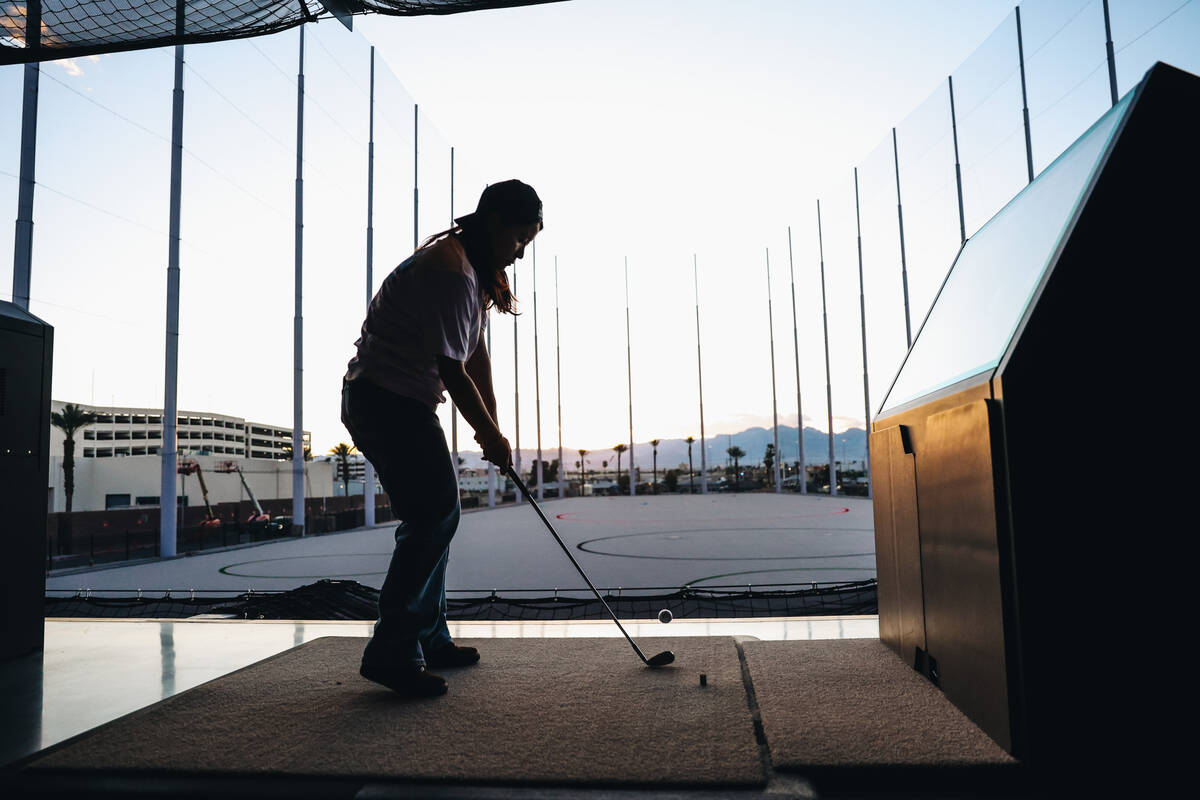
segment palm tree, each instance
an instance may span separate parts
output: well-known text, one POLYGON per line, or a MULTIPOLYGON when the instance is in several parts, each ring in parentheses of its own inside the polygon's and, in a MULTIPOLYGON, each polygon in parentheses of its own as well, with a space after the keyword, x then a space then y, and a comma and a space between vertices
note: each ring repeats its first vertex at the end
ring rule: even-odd
POLYGON ((612 449, 617 455, 617 477, 618 489, 620 485, 621 469, 621 455, 628 450, 627 446, 622 443, 617 444, 612 449))
POLYGON ((348 456, 357 451, 355 446, 343 442, 330 449, 329 452, 337 457, 340 475, 345 483, 345 490, 347 497, 349 494, 350 469, 348 456))
POLYGON ((694 482, 693 465, 692 446, 695 441, 695 437, 689 436, 685 440, 688 445, 689 463, 689 493, 694 495, 694 482))
POLYGON ((582 495, 583 488, 583 484, 586 483, 586 461, 585 456, 590 452, 585 449, 579 449, 578 452, 580 456, 581 480, 581 485, 580 489, 582 495))
POLYGON ((65 506, 65 511, 70 513, 72 509, 74 485, 74 434, 79 430, 95 422, 96 418, 95 413, 86 410, 74 404, 65 404, 60 412, 51 412, 51 419, 52 425, 62 430, 65 435, 63 446, 63 459, 65 506))
POLYGON ((735 489, 740 486, 739 465, 738 460, 747 454, 739 446, 732 446, 727 449, 728 456, 734 460, 734 473, 735 489))
POLYGON ((658 490, 657 483, 657 449, 660 440, 654 439, 650 441, 653 449, 653 458, 652 462, 653 478, 653 493, 657 494, 658 490))

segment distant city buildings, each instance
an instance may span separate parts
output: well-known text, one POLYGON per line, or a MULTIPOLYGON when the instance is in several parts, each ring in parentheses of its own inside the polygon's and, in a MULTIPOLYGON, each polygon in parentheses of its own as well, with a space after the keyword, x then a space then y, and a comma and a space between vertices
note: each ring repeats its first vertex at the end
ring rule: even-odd
MULTIPOLYGON (((162 409, 155 409, 75 404, 97 415, 97 421, 75 433, 73 511, 159 506, 161 486, 162 409)), ((284 426, 248 421, 244 418, 207 412, 180 411, 177 416, 177 452, 200 465, 210 504, 248 500, 247 485, 259 500, 291 497, 291 431, 284 426), (233 465, 240 468, 245 484, 233 465)), ((64 432, 51 424, 50 470, 47 501, 50 512, 65 511, 64 432)), ((333 496, 334 468, 324 463, 307 462, 305 468, 308 497, 333 496)), ((179 475, 177 490, 187 506, 204 505, 204 493, 197 478, 179 475)), ((51 401, 52 412, 60 412, 66 401, 51 401)), ((305 448, 310 447, 310 433, 304 433, 305 448)))
MULTIPOLYGON (((177 452, 181 455, 216 455, 252 459, 289 459, 292 442, 291 427, 248 421, 244 418, 207 412, 179 411, 177 415, 177 452)), ((77 434, 75 456, 83 458, 100 458, 159 454, 162 442, 163 412, 157 409, 86 405, 77 403, 78 407, 97 414, 97 421, 77 434)), ((64 435, 62 431, 51 427, 51 453, 61 454, 64 435)), ((52 411, 59 412, 66 403, 62 401, 52 401, 52 411)), ((311 448, 311 434, 306 430, 303 435, 305 448, 311 448)))

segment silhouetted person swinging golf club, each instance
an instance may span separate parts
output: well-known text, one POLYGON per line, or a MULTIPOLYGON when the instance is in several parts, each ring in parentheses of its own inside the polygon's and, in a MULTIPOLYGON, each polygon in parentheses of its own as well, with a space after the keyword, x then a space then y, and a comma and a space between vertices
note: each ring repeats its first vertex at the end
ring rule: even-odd
POLYGON ((462 415, 474 429, 485 459, 496 465, 528 497, 537 514, 646 666, 663 667, 675 659, 669 650, 647 658, 630 637, 512 468, 511 446, 498 427, 489 356, 483 342, 486 309, 493 307, 512 314, 514 300, 504 269, 518 260, 542 228, 542 203, 532 187, 513 179, 486 188, 474 213, 455 219, 456 226, 431 237, 388 276, 371 302, 343 384, 342 420, 359 450, 374 464, 397 518, 396 545, 380 595, 378 623, 364 651, 360 674, 405 695, 428 696, 446 693, 446 681, 426 667, 460 667, 479 662, 477 649, 454 645, 446 621, 445 576, 449 545, 461 518, 456 473, 435 409, 447 390, 462 415))
POLYGON ((446 623, 445 576, 449 544, 459 524, 460 510, 456 473, 435 409, 448 391, 462 417, 472 426, 485 458, 504 472, 512 466, 511 446, 499 429, 489 356, 483 341, 487 308, 514 314, 514 298, 504 269, 519 259, 542 228, 542 203, 533 188, 515 179, 487 186, 474 213, 455 219, 456 226, 431 237, 386 278, 370 304, 342 387, 342 420, 361 453, 373 464, 398 520, 396 546, 380 593, 378 622, 363 654, 360 672, 365 677, 405 695, 428 696, 446 693, 446 681, 426 668, 470 666, 480 660, 477 649, 454 645, 446 623))

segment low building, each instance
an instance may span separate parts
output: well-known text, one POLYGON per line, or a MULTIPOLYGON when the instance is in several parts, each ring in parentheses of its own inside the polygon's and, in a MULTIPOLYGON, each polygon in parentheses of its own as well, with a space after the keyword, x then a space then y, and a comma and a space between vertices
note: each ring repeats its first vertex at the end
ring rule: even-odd
MULTIPOLYGON (((90 511, 139 506, 158 507, 161 489, 162 409, 77 405, 96 414, 98 420, 75 433, 73 511, 90 511)), ((237 471, 223 473, 216 471, 228 463, 237 463, 256 497, 261 500, 291 497, 291 462, 286 459, 291 446, 291 430, 281 426, 252 422, 240 417, 205 412, 179 411, 177 415, 177 453, 200 464, 211 503, 249 500, 237 471)), ((47 502, 50 512, 65 511, 66 501, 63 467, 64 431, 50 425, 50 471, 47 502)), ((311 497, 333 496, 334 468, 321 462, 306 462, 306 494, 311 497)), ((189 506, 204 505, 199 479, 179 474, 176 490, 189 506)), ((59 412, 66 403, 52 400, 52 411, 59 412)), ((310 433, 304 432, 305 447, 310 447, 310 433)))
MULTIPOLYGON (((159 456, 74 459, 73 511, 90 511, 132 507, 159 507, 161 487, 161 461, 159 456)), ((225 459, 219 456, 189 455, 188 459, 198 463, 202 472, 210 503, 249 501, 249 497, 236 471, 224 472, 218 471, 232 461, 240 467, 250 489, 258 500, 290 498, 292 491, 292 463, 286 461, 225 459)), ((311 461, 305 463, 305 495, 312 498, 335 496, 332 465, 311 461)), ((62 450, 50 459, 49 511, 54 512, 66 511, 62 450)), ((204 498, 200 483, 195 475, 177 475, 176 496, 187 498, 186 503, 189 507, 203 506, 204 498)))
MULTIPOLYGON (((293 442, 291 427, 250 421, 240 417, 213 413, 180 410, 177 414, 177 452, 181 455, 214 455, 253 459, 287 459, 293 442)), ((163 416, 162 409, 104 406, 76 405, 97 415, 96 421, 76 434, 75 456, 79 458, 100 458, 159 454, 162 442, 163 416)), ((51 425, 51 453, 61 454, 65 434, 51 425)), ((52 412, 59 412, 66 403, 62 401, 52 401, 52 412)), ((303 439, 305 448, 311 448, 311 434, 304 430, 303 439)))

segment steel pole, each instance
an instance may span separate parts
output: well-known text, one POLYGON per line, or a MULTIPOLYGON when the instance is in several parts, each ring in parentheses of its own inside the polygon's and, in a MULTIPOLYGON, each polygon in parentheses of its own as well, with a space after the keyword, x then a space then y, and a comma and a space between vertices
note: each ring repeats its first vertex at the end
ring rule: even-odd
POLYGON ((955 162, 955 169, 960 227, 960 244, 965 244, 966 238, 961 168, 959 154, 952 76, 948 76, 948 82, 952 129, 952 134, 955 162))
POLYGON ((768 318, 771 376, 773 420, 773 444, 774 450, 773 477, 776 494, 781 493, 778 429, 778 414, 776 376, 773 331, 773 306, 771 294, 771 286, 769 256, 769 248, 765 248, 768 298, 768 318))
POLYGON ((636 487, 634 457, 633 410, 632 401, 631 345, 629 299, 628 264, 627 255, 624 260, 625 284, 625 306, 627 341, 627 379, 629 410, 629 437, 630 497, 636 496, 636 487))
POLYGON ((868 365, 867 354, 867 339, 865 317, 865 292, 864 283, 859 189, 857 168, 854 169, 855 200, 858 261, 858 269, 860 289, 860 310, 863 368, 864 406, 864 420, 866 439, 866 469, 868 498, 873 497, 871 473, 870 450, 871 417, 870 410, 868 365))
POLYGON ((532 245, 533 306, 535 381, 535 417, 537 454, 536 459, 537 498, 539 502, 544 500, 543 459, 541 433, 540 404, 540 372, 537 307, 536 256, 536 240, 532 245))
POLYGON ((694 253, 693 263, 697 341, 697 353, 699 400, 701 456, 701 466, 702 470, 701 481, 702 494, 708 494, 708 489, 706 454, 706 444, 703 403, 703 388, 700 319, 700 309, 698 291, 698 280, 697 257, 694 253))
POLYGON ((562 436, 561 391, 561 362, 559 316, 558 271, 558 265, 557 256, 555 256, 555 323, 556 345, 556 378, 558 445, 558 467, 556 475, 556 482, 558 486, 557 496, 561 499, 564 495, 562 482, 564 471, 562 436))
POLYGON ((1032 154, 1030 119, 1028 105, 1022 30, 1020 9, 1019 5, 1015 8, 1019 66, 1022 96, 1022 108, 1027 160, 1028 181, 1031 183, 1034 179, 1034 170, 1032 154))
POLYGON ((419 107, 414 102, 414 124, 413 128, 414 138, 414 145, 413 149, 414 163, 413 210, 413 250, 417 249, 418 241, 419 219, 418 215, 419 211, 419 138, 418 120, 419 116, 419 107))
POLYGON ((897 199, 897 204, 899 228, 899 239, 903 294, 905 315, 906 337, 906 347, 911 348, 912 343, 909 298, 906 264, 904 234, 900 181, 898 162, 898 150, 896 130, 893 126, 892 130, 897 199))
POLYGON ((823 241, 819 198, 817 204, 818 228, 823 321, 825 352, 825 362, 827 383, 828 438, 829 460, 830 496, 837 496, 837 474, 834 449, 834 437, 832 407, 831 382, 827 310, 825 276, 823 253, 823 241))
POLYGON ((793 324, 795 365, 797 393, 798 433, 798 472, 799 490, 801 494, 807 494, 807 484, 806 463, 804 443, 804 429, 801 393, 798 324, 795 296, 794 263, 792 245, 791 229, 788 225, 789 264, 791 283, 791 297, 793 316, 793 324))
MULTIPOLYGON (((456 479, 456 489, 461 493, 461 474, 459 457, 457 424, 458 418, 456 406, 452 398, 450 402, 451 412, 451 419, 452 457, 456 479)), ((455 150, 452 145, 450 152, 450 228, 454 227, 454 170, 455 150)))
POLYGON ((177 407, 180 274, 182 147, 184 112, 184 88, 183 84, 184 46, 176 46, 175 52, 170 180, 165 361, 163 427, 163 436, 160 454, 160 557, 169 559, 177 554, 177 407))
MULTIPOLYGON (((40 62, 35 62, 24 65, 18 196, 18 211, 15 225, 12 298, 14 304, 28 312, 31 288, 33 225, 38 104, 40 76, 40 62)), ((27 16, 25 43, 26 48, 40 48, 41 20, 41 0, 29 0, 25 9, 27 16)))
POLYGON ((15 224, 14 253, 12 291, 13 303, 28 312, 31 290, 32 247, 33 241, 33 211, 35 188, 35 171, 40 63, 25 64, 24 74, 17 218, 15 224))
POLYGON ((1108 0, 1103 0, 1103 9, 1106 37, 1106 51, 1110 88, 1111 102, 1114 107, 1118 102, 1118 97, 1114 47, 1111 32, 1111 26, 1108 0))
POLYGON ((303 24, 300 28, 297 91, 297 133, 295 195, 294 290, 294 410, 292 469, 292 511, 293 531, 303 537, 305 526, 305 506, 303 429, 303 347, 302 284, 303 250, 303 132, 304 110, 304 57, 305 29, 303 24))
MULTIPOLYGON (((514 457, 514 468, 519 476, 521 469, 519 419, 519 367, 518 318, 514 313, 513 318, 514 350, 514 428, 515 434, 514 457)), ((512 279, 512 291, 515 298, 517 289, 517 270, 514 263, 512 279)), ((514 492, 514 504, 522 504, 522 497, 520 492, 514 492)))
MULTIPOLYGON (((490 508, 494 508, 496 504, 497 473, 494 465, 490 460, 487 464, 488 490, 488 504, 490 508)), ((490 311, 485 311, 485 323, 487 327, 487 345, 489 360, 492 348, 491 323, 491 315, 490 311)))
MULTIPOLYGON (((368 309, 373 296, 373 185, 374 163, 374 116, 375 82, 375 47, 371 45, 370 53, 369 135, 368 152, 367 224, 366 243, 366 302, 368 309)), ((375 469, 364 453, 364 524, 372 527, 375 523, 375 469)))

